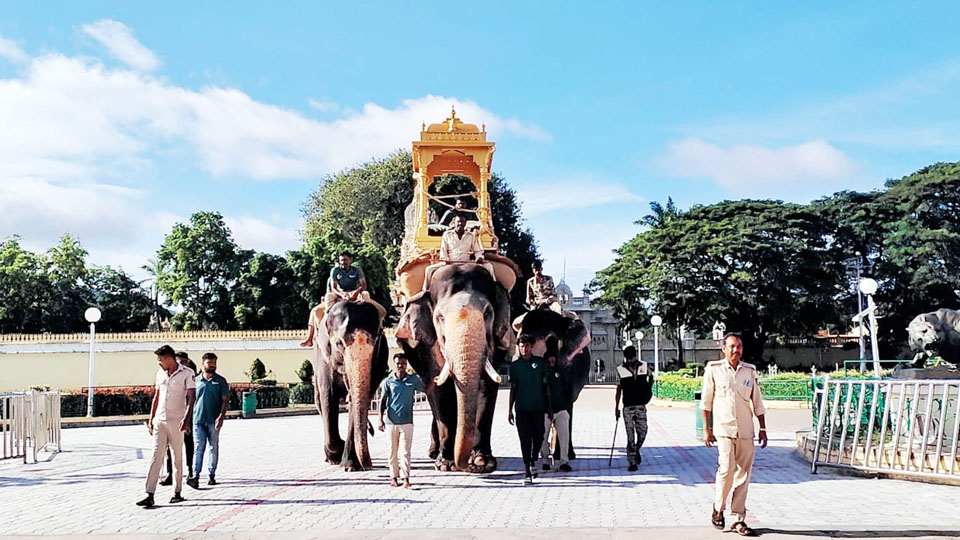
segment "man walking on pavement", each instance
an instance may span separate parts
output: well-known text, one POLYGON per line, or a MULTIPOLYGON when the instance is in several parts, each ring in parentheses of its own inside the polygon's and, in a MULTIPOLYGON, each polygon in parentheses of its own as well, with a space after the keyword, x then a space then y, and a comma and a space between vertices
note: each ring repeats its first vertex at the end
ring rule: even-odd
POLYGON ((572 393, 572 386, 568 372, 557 367, 557 357, 559 352, 556 338, 551 336, 548 340, 545 358, 547 365, 547 377, 552 413, 552 418, 548 415, 544 415, 544 422, 545 436, 540 452, 543 470, 550 470, 549 458, 550 452, 550 430, 553 426, 556 431, 555 441, 560 463, 558 469, 562 472, 569 472, 573 469, 569 465, 570 420, 570 413, 572 393))
POLYGON ((743 536, 754 536, 756 532, 745 524, 746 514, 745 504, 754 458, 754 429, 753 416, 757 417, 759 425, 758 440, 761 448, 765 448, 768 443, 765 424, 765 411, 754 365, 740 361, 744 348, 741 339, 735 333, 725 336, 723 347, 723 359, 708 363, 704 373, 701 407, 704 419, 704 441, 707 448, 716 442, 719 452, 715 499, 712 509, 711 522, 718 530, 725 527, 724 512, 727 496, 733 489, 731 509, 737 520, 731 525, 731 530, 743 536), (709 422, 709 414, 713 412, 713 426, 709 422))
POLYGON ((402 479, 404 488, 410 488, 411 451, 413 439, 413 410, 416 391, 427 392, 433 385, 432 381, 427 385, 416 375, 407 373, 407 357, 402 353, 398 353, 393 356, 394 371, 379 384, 382 395, 380 403, 380 431, 388 431, 391 443, 391 451, 389 461, 391 469, 391 486, 397 487, 402 479), (401 434, 403 438, 403 454, 398 464, 398 457, 401 434))
POLYGON ((181 496, 183 472, 183 433, 191 429, 195 396, 195 383, 191 370, 177 362, 173 348, 168 345, 164 345, 155 351, 160 368, 157 373, 155 390, 150 417, 147 423, 148 432, 154 437, 152 457, 146 482, 146 497, 135 504, 149 508, 155 505, 154 496, 167 445, 172 448, 174 457, 175 493, 169 502, 176 503, 186 500, 181 496))
POLYGON ((218 359, 215 353, 209 352, 202 356, 203 372, 196 377, 196 403, 192 419, 196 440, 195 459, 192 469, 196 474, 187 480, 187 484, 194 489, 199 489, 199 478, 202 468, 205 449, 209 442, 210 456, 208 468, 208 485, 217 485, 215 475, 218 463, 219 445, 219 435, 229 406, 229 386, 225 378, 216 373, 218 359))
POLYGON ((519 357, 510 364, 510 385, 508 421, 511 425, 516 425, 520 442, 525 471, 525 483, 531 484, 536 473, 532 470, 536 463, 536 456, 543 442, 544 434, 544 414, 552 423, 553 417, 549 389, 546 378, 546 371, 543 358, 532 355, 534 340, 530 335, 521 335, 518 342, 519 357))
POLYGON ((615 396, 615 417, 619 419, 621 412, 620 407, 622 398, 624 423, 627 441, 626 448, 628 460, 628 471, 635 472, 642 461, 641 449, 648 431, 646 405, 652 398, 653 377, 646 363, 638 362, 637 351, 635 347, 631 345, 624 348, 624 363, 617 368, 618 380, 615 396))

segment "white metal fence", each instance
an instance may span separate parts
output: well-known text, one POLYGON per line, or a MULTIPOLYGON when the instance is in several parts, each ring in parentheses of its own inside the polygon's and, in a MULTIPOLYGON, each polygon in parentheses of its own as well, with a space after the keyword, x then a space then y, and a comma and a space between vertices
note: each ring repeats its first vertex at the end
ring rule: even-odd
POLYGON ((960 478, 960 464, 958 460, 958 435, 960 428, 960 380, 831 380, 826 376, 821 387, 817 388, 815 398, 817 425, 811 472, 816 473, 818 466, 845 467, 880 473, 893 473, 914 476, 949 478, 960 478))
POLYGON ((39 452, 47 450, 61 451, 60 391, 36 391, 0 394, 0 438, 2 438, 3 458, 22 458, 25 464, 32 456, 33 462, 37 462, 39 452))

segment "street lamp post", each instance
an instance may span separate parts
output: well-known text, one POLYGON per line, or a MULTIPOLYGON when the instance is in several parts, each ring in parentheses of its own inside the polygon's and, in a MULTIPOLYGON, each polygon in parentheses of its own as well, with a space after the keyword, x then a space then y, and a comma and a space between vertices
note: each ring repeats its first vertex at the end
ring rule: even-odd
POLYGON ((659 372, 659 362, 660 358, 659 343, 659 329, 662 324, 662 318, 658 315, 651 316, 650 322, 654 329, 654 373, 656 377, 659 372))
POLYGON ((88 380, 88 394, 87 417, 94 417, 94 411, 95 360, 95 324, 100 320, 102 315, 99 309, 95 307, 89 307, 84 314, 85 320, 90 323, 90 342, 89 357, 88 380))
POLYGON ((635 332, 634 336, 636 339, 637 346, 636 346, 638 358, 638 361, 642 361, 642 340, 644 336, 643 332, 639 330, 635 332))
MULTIPOLYGON (((868 259, 865 265, 860 251, 856 251, 854 257, 844 260, 849 276, 851 273, 855 279, 854 283, 856 284, 858 305, 858 312, 863 312, 863 294, 859 286, 862 280, 862 272, 865 268, 869 273, 872 270, 873 262, 868 259)), ((861 372, 866 370, 866 352, 865 337, 862 322, 858 326, 858 334, 860 369, 861 372)))
POLYGON ((867 296, 867 309, 858 314, 862 326, 863 315, 868 315, 870 323, 871 349, 875 376, 880 377, 881 368, 880 364, 878 344, 878 326, 876 314, 876 305, 873 298, 873 294, 878 290, 878 284, 874 279, 868 278, 863 278, 858 285, 858 290, 867 296))

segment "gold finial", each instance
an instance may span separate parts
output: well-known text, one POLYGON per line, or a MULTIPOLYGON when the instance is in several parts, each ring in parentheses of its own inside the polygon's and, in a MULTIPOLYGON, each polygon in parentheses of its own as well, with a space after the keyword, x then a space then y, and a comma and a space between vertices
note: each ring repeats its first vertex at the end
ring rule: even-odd
POLYGON ((451 108, 451 118, 455 118, 455 106, 452 105, 451 108))
POLYGON ((482 122, 482 132, 485 133, 486 133, 485 122, 482 122))
POLYGON ((425 121, 422 121, 421 130, 422 131, 426 131, 426 128, 425 121))

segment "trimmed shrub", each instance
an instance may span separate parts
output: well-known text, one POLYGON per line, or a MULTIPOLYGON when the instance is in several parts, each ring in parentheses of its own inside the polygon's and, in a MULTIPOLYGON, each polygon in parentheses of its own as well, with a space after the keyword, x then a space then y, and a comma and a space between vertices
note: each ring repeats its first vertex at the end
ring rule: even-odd
MULTIPOLYGON (((94 399, 94 416, 119 416, 143 414, 149 414, 151 409, 154 390, 153 386, 133 386, 129 387, 116 387, 96 388, 94 399)), ((61 395, 61 417, 80 417, 86 415, 87 403, 87 394, 83 393, 61 395)))
POLYGON ((683 376, 674 373, 668 374, 661 373, 655 382, 654 387, 654 395, 660 399, 664 399, 682 401, 687 401, 695 399, 695 392, 701 391, 702 383, 702 379, 683 376))
POLYGON ((290 396, 289 391, 285 386, 267 386, 263 387, 256 385, 244 383, 231 385, 229 400, 229 410, 240 410, 242 405, 242 393, 250 391, 255 391, 257 398, 257 409, 280 408, 286 408, 289 404, 289 400, 290 396))
POLYGON ((252 363, 248 371, 244 373, 249 377, 249 378, 252 383, 260 379, 263 379, 267 377, 267 373, 266 368, 262 361, 257 357, 252 363))
POLYGON ((308 360, 304 360, 300 367, 295 372, 301 384, 307 384, 312 385, 314 375, 314 371, 312 363, 308 360))
POLYGON ((290 399, 293 404, 314 404, 314 388, 312 384, 305 384, 301 383, 290 387, 290 399))

